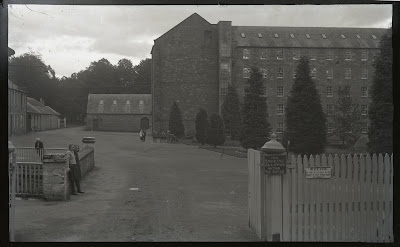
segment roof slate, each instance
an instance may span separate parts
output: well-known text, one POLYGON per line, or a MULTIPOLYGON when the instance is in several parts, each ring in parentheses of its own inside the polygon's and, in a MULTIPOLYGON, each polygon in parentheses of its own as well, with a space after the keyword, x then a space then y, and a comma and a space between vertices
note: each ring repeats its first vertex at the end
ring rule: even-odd
POLYGON ((48 106, 46 106, 33 98, 27 97, 27 112, 30 113, 38 114, 53 115, 61 115, 61 114, 55 111, 55 110, 48 106))
POLYGON ((238 47, 295 47, 300 48, 304 47, 323 48, 378 48, 380 38, 388 29, 368 28, 347 28, 325 27, 274 27, 252 26, 232 26, 237 44, 238 47), (246 37, 242 38, 240 33, 245 33, 246 37), (262 33, 262 38, 258 38, 258 33, 262 33), (310 39, 306 38, 306 34, 310 34, 310 39), (322 34, 326 34, 326 39, 322 38, 322 34), (279 34, 279 38, 275 38, 275 34, 279 34), (341 38, 341 34, 345 35, 345 39, 341 38), (357 38, 357 34, 361 36, 361 40, 357 38), (372 34, 376 36, 376 40, 372 38, 372 34), (294 38, 291 38, 290 34, 294 34, 294 38))
POLYGON ((12 89, 25 93, 25 91, 23 90, 18 86, 10 80, 8 78, 8 88, 12 89))
POLYGON ((88 98, 87 113, 90 114, 151 114, 152 110, 152 101, 151 94, 89 94, 88 98), (125 111, 125 107, 128 100, 130 101, 130 111, 128 112, 125 111), (99 109, 100 101, 103 100, 103 112, 100 112, 99 109), (143 101, 143 107, 141 112, 141 107, 139 107, 139 101, 143 101), (113 101, 116 100, 118 104, 113 108, 113 101))

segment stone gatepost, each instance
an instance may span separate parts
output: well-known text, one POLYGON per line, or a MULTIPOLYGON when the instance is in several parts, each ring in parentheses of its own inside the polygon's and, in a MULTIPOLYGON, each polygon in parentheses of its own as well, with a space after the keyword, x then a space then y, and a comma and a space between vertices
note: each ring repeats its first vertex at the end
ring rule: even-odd
POLYGON ((67 160, 64 155, 56 154, 49 155, 43 155, 43 195, 44 199, 49 200, 68 200, 70 196, 69 193, 69 184, 68 177, 69 165, 67 160))
POLYGON ((269 229, 270 234, 266 236, 266 241, 275 241, 279 242, 282 241, 283 223, 283 207, 282 182, 283 176, 286 172, 286 150, 276 139, 275 132, 271 136, 271 140, 265 143, 261 150, 261 163, 266 181, 270 182, 269 191, 265 192, 268 194, 266 203, 269 205, 264 205, 264 211, 269 217, 270 221, 266 222, 266 228, 269 229))
POLYGON ((90 147, 94 148, 94 145, 96 141, 96 138, 94 137, 83 137, 82 141, 85 145, 85 147, 90 147))

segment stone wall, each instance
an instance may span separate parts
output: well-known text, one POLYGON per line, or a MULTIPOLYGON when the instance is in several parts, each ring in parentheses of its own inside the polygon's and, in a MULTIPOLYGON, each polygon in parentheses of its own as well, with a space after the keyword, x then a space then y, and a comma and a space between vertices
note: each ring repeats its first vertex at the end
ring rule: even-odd
POLYGON ((133 114, 89 114, 87 116, 87 125, 88 129, 93 130, 93 118, 98 116, 99 120, 99 130, 107 131, 130 132, 140 132, 140 123, 141 119, 145 117, 149 119, 149 127, 151 130, 152 116, 148 114, 133 115, 133 114))

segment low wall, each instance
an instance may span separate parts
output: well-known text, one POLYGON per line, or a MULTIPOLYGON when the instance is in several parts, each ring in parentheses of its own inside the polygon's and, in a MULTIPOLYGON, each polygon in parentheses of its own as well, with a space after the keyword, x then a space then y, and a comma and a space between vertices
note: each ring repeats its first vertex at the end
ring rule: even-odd
POLYGON ((80 162, 80 166, 82 178, 84 178, 88 173, 90 171, 94 168, 95 164, 94 155, 94 148, 92 147, 84 147, 78 154, 80 162))

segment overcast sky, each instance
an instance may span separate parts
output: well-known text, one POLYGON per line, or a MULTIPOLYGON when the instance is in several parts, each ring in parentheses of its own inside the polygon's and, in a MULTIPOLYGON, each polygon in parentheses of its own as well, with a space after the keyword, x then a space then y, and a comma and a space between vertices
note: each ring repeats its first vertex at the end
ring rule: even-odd
POLYGON ((154 40, 195 12, 214 25, 220 20, 231 21, 234 26, 282 26, 367 27, 386 28, 391 25, 392 15, 392 5, 343 5, 323 6, 319 5, 275 6, 114 6, 59 6, 37 5, 9 5, 9 47, 15 50, 17 56, 30 51, 40 54, 45 63, 52 66, 58 77, 67 76, 84 69, 89 66, 90 62, 105 58, 115 65, 122 58, 129 58, 134 65, 139 63, 141 59, 150 58, 150 53, 154 40))

